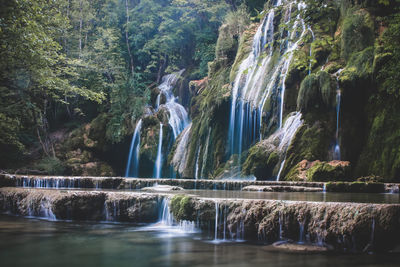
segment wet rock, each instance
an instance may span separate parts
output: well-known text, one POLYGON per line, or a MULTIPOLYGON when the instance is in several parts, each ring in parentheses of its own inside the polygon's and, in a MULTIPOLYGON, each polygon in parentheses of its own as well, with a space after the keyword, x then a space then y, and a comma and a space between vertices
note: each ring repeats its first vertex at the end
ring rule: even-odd
POLYGON ((295 252, 308 252, 306 253, 313 252, 326 252, 326 251, 330 250, 329 247, 310 244, 301 244, 290 242, 282 241, 278 241, 273 244, 273 247, 280 250, 295 252))
POLYGON ((156 192, 159 191, 163 192, 172 191, 179 191, 184 190, 183 188, 178 186, 161 185, 157 185, 155 186, 142 188, 141 190, 146 191, 152 191, 156 192))
POLYGON ((242 191, 248 191, 269 192, 322 192, 324 188, 320 187, 315 187, 295 186, 286 186, 282 185, 260 186, 250 185, 252 186, 247 186, 242 189, 242 191))
POLYGON ((53 190, 37 189, 3 188, 0 191, 0 210, 4 212, 10 212, 18 215, 44 217, 48 219, 75 220, 108 221, 123 221, 139 223, 144 222, 155 222, 158 218, 159 202, 159 195, 155 194, 121 193, 109 192, 87 191, 53 190))
POLYGON ((340 161, 336 160, 328 162, 322 162, 318 160, 312 161, 302 160, 293 168, 287 176, 288 179, 292 180, 315 181, 345 181, 349 179, 350 171, 351 171, 350 162, 346 161, 340 161))

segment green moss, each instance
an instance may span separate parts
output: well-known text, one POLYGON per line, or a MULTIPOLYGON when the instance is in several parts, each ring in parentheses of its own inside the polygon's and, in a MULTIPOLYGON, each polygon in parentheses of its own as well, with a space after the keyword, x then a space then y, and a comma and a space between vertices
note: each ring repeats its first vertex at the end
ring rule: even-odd
POLYGON ((274 151, 270 151, 259 143, 259 144, 254 146, 249 150, 248 155, 244 163, 242 168, 244 175, 252 175, 256 176, 258 180, 265 180, 271 178, 273 174, 274 167, 278 164, 279 160, 279 155, 274 151))
POLYGON ((179 221, 182 220, 193 220, 194 212, 194 203, 191 198, 191 197, 183 195, 176 195, 171 199, 170 204, 171 211, 175 219, 179 221))
POLYGON ((374 26, 373 21, 369 14, 365 10, 359 9, 361 10, 349 10, 343 22, 343 26, 341 49, 342 56, 346 59, 349 59, 352 54, 363 50, 367 47, 373 45, 374 41, 374 26))
POLYGON ((300 89, 297 100, 297 107, 304 112, 311 111, 317 109, 325 108, 329 109, 335 106, 335 84, 332 79, 331 75, 324 71, 320 71, 316 74, 311 74, 305 77, 301 84, 300 89))
POLYGON ((310 161, 321 160, 325 160, 328 155, 328 150, 331 140, 331 130, 325 125, 319 122, 317 122, 310 126, 307 124, 303 125, 297 132, 292 142, 289 147, 287 152, 287 156, 285 166, 282 171, 281 176, 287 179, 291 179, 295 177, 295 171, 293 168, 300 162, 304 159, 310 161), (292 171, 292 174, 287 176, 286 174, 292 171))
POLYGON ((326 191, 329 192, 335 192, 356 193, 381 193, 385 192, 385 188, 384 184, 380 183, 376 183, 354 182, 350 183, 342 182, 328 182, 326 185, 326 191))
POLYGON ((311 108, 319 106, 321 101, 320 102, 319 86, 319 82, 317 76, 314 74, 313 74, 306 76, 306 77, 302 82, 300 88, 300 89, 297 100, 297 105, 298 109, 304 111, 311 108))
POLYGON ((325 162, 318 162, 313 166, 309 169, 307 171, 306 175, 308 180, 311 181, 339 181, 348 180, 349 178, 350 171, 350 167, 346 166, 332 166, 332 165, 325 162))

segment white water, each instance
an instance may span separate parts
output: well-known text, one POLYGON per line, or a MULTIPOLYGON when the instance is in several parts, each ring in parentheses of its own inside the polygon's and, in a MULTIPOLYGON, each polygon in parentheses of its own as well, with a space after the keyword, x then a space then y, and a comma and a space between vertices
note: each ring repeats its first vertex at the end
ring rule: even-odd
POLYGON ((205 177, 205 173, 207 161, 209 145, 211 132, 211 128, 209 126, 206 142, 205 150, 203 154, 202 164, 201 173, 201 177, 199 178, 203 178, 205 177))
POLYGON ((336 128, 335 141, 334 154, 333 159, 336 160, 340 160, 341 158, 341 153, 339 141, 340 118, 341 98, 341 90, 339 84, 339 78, 340 74, 343 70, 344 69, 340 69, 333 75, 335 75, 337 83, 336 94, 336 128))
MULTIPOLYGON (((162 82, 158 88, 160 89, 160 93, 157 97, 156 106, 156 110, 164 108, 168 111, 168 123, 172 130, 173 134, 173 141, 175 141, 179 134, 186 128, 190 121, 188 114, 185 109, 182 105, 178 103, 177 98, 173 93, 173 89, 185 69, 180 70, 182 71, 166 75, 162 78, 162 82), (160 104, 162 94, 164 95, 166 100, 165 104, 160 104)), ((154 178, 161 178, 162 172, 162 129, 160 129, 161 134, 160 135, 158 146, 158 151, 156 160, 155 165, 154 178)), ((179 163, 179 165, 186 166, 186 160, 183 164, 179 163)), ((169 150, 164 153, 168 154, 169 150)), ((183 154, 182 153, 177 157, 179 157, 183 154)))
POLYGON ((284 159, 281 163, 280 168, 278 172, 276 180, 279 181, 286 159, 286 154, 287 150, 293 139, 297 131, 303 124, 302 116, 301 112, 294 112, 288 115, 290 116, 286 120, 282 128, 280 129, 268 138, 268 142, 272 144, 279 142, 279 144, 277 147, 277 151, 284 155, 284 159))
MULTIPOLYGON (((311 73, 312 67, 312 46, 310 43, 310 50, 309 55, 310 59, 309 66, 309 70, 308 75, 312 74, 311 73)), ((308 26, 308 29, 312 35, 312 42, 314 42, 315 38, 314 33, 311 28, 312 27, 308 26)))
POLYGON ((281 173, 283 169, 286 159, 284 159, 281 164, 280 167, 279 171, 277 175, 276 181, 279 181, 280 179, 281 173))
POLYGON ((159 88, 161 92, 157 98, 156 109, 164 107, 166 108, 169 114, 169 120, 168 122, 172 129, 175 140, 182 131, 190 122, 188 115, 184 107, 177 102, 177 97, 175 97, 173 93, 173 89, 176 83, 182 74, 185 70, 185 68, 177 73, 174 73, 166 75, 162 78, 162 82, 159 88), (161 93, 166 97, 166 103, 160 106, 160 103, 161 93))
POLYGON ((280 51, 281 56, 277 61, 273 59, 274 55, 273 51, 274 41, 274 23, 276 7, 282 5, 282 1, 276 1, 275 5, 264 18, 257 30, 253 40, 252 50, 246 59, 243 60, 238 69, 232 88, 232 97, 229 132, 229 155, 238 154, 240 163, 241 152, 247 149, 256 142, 262 139, 261 133, 261 129, 263 122, 262 116, 266 102, 272 103, 267 112, 267 119, 278 128, 277 134, 282 135, 279 147, 280 151, 286 150, 299 126, 302 124, 300 112, 297 118, 293 118, 294 123, 291 127, 283 125, 284 104, 286 85, 286 80, 294 54, 308 31, 312 34, 314 41, 314 35, 310 27, 306 26, 304 21, 301 17, 302 10, 307 6, 302 2, 290 1, 284 1, 283 13, 284 15, 282 22, 288 25, 292 25, 289 31, 281 31, 281 39, 285 38, 283 33, 287 33, 287 37, 285 42, 281 44, 280 51), (292 9, 293 5, 297 5, 297 15, 292 19, 292 9))
POLYGON ((136 125, 136 126, 132 139, 126 168, 125 177, 130 177, 130 176, 134 177, 138 177, 139 172, 138 167, 139 169, 139 163, 140 137, 140 133, 142 125, 142 120, 140 119, 136 125))
POLYGON ((172 161, 172 165, 174 166, 178 173, 182 174, 186 168, 188 156, 189 148, 188 150, 189 139, 191 131, 191 128, 192 124, 190 123, 183 131, 178 144, 175 150, 175 152, 172 161))
POLYGON ((156 161, 155 160, 154 177, 157 178, 161 178, 162 164, 162 153, 163 129, 163 125, 164 124, 160 123, 159 136, 158 147, 156 161))
POLYGON ((195 176, 194 174, 196 180, 198 179, 199 173, 199 158, 200 158, 199 156, 201 148, 201 146, 198 146, 196 154, 195 172, 195 176))

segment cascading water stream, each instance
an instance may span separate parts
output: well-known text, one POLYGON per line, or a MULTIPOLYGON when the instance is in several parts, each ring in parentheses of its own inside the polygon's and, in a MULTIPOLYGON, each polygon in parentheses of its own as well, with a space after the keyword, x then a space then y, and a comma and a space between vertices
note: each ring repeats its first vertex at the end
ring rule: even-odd
POLYGON ((177 97, 175 97, 173 93, 173 89, 177 82, 179 78, 185 70, 185 68, 177 73, 170 74, 166 75, 162 78, 162 82, 159 88, 161 92, 160 93, 157 98, 157 102, 156 107, 157 110, 162 107, 166 108, 169 114, 169 120, 168 122, 172 129, 175 141, 177 137, 190 122, 188 115, 185 109, 182 105, 177 102, 177 97), (164 105, 160 105, 161 94, 165 95, 166 101, 164 105))
MULTIPOLYGON (((160 108, 165 108, 168 112, 168 123, 172 130, 173 134, 173 141, 175 141, 178 136, 188 125, 190 121, 188 114, 183 106, 177 102, 177 97, 175 97, 173 93, 173 89, 177 82, 179 78, 185 70, 185 68, 177 73, 174 73, 166 75, 162 78, 162 82, 159 87, 161 93, 157 96, 156 107, 157 112, 160 108), (164 95, 166 100, 165 104, 160 104, 161 100, 161 95, 164 95)), ((154 178, 161 178, 162 172, 162 160, 163 156, 162 149, 162 124, 160 124, 160 134, 158 146, 158 150, 154 170, 154 178)), ((164 153, 168 154, 169 150, 164 153)))
POLYGON ((284 125, 283 128, 278 130, 274 135, 278 135, 280 142, 278 147, 278 151, 279 151, 284 155, 284 159, 281 163, 276 180, 277 181, 281 180, 280 179, 281 173, 284 167, 286 160, 286 153, 289 146, 297 131, 302 125, 303 124, 302 115, 300 112, 293 112, 286 120, 284 125))
POLYGON ((139 164, 139 160, 140 140, 140 133, 142 125, 142 120, 140 119, 136 125, 136 126, 132 139, 127 164, 125 175, 125 177, 138 177, 139 171, 138 172, 139 164))
POLYGON ((205 149, 203 154, 202 165, 201 171, 200 178, 204 178, 205 177, 205 173, 207 161, 208 151, 210 139, 211 132, 211 128, 209 126, 207 138, 206 140, 205 149))
POLYGON ((162 162, 162 150, 163 132, 163 125, 164 124, 160 123, 159 136, 158 147, 156 161, 155 160, 154 177, 157 178, 161 178, 162 162))
POLYGON ((335 160, 340 160, 341 158, 341 153, 339 141, 339 136, 340 118, 341 98, 341 90, 339 84, 339 78, 340 74, 343 70, 344 69, 340 69, 334 74, 336 78, 336 125, 335 144, 333 156, 334 161, 335 160))
MULTIPOLYGON (((311 73, 312 67, 312 47, 310 43, 310 50, 309 55, 310 59, 309 64, 309 70, 308 75, 312 74, 311 73)), ((312 42, 314 42, 315 38, 314 33, 311 28, 312 27, 308 26, 308 29, 312 35, 312 42)))

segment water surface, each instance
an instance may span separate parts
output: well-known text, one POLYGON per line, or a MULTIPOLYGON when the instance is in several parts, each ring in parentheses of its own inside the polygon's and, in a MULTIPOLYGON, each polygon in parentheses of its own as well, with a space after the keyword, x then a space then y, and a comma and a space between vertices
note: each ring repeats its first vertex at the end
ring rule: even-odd
POLYGON ((211 243, 207 236, 203 236, 199 233, 186 234, 178 231, 173 231, 153 226, 140 226, 128 224, 108 224, 81 222, 55 222, 4 215, 0 215, 0 266, 96 266, 228 266, 359 266, 398 266, 400 259, 400 253, 391 253, 371 255, 359 254, 315 253, 299 253, 276 251, 272 246, 243 243, 225 243, 215 244, 211 243))

